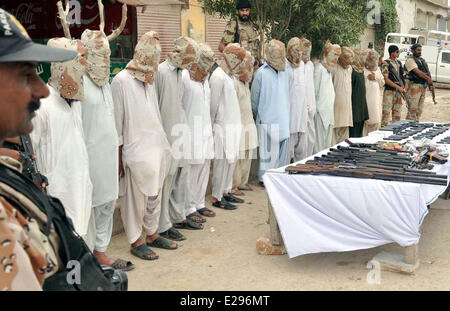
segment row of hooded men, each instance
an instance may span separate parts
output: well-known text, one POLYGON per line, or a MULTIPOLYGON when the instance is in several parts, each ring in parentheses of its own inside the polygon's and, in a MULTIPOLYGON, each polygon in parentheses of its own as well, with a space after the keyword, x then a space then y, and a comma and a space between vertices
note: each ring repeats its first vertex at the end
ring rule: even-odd
MULTIPOLYGON (((149 31, 139 39, 132 61, 109 83, 109 44, 104 32, 86 30, 80 40, 61 38, 49 40, 48 45, 76 50, 80 53, 77 59, 63 63, 51 63, 50 94, 33 120, 34 130, 31 136, 36 153, 38 167, 49 180, 48 192, 62 201, 77 231, 88 243, 101 263, 126 270, 133 269, 133 263, 120 259, 111 259, 105 253, 111 238, 115 203, 119 195, 123 197, 120 211, 126 235, 132 254, 144 260, 159 259, 153 248, 178 249, 176 242, 186 239, 177 229, 201 230, 207 217, 215 217, 216 213, 206 207, 205 198, 212 161, 213 167, 211 204, 215 207, 231 211, 244 201, 233 194, 242 190, 251 190, 248 184, 251 162, 259 145, 259 178, 261 183, 265 171, 302 159, 330 146, 334 130, 336 139, 344 137, 340 128, 351 125, 352 83, 352 64, 355 53, 348 49, 327 43, 324 47, 320 63, 315 65, 310 61, 311 43, 305 39, 293 38, 288 42, 287 53, 283 42, 272 40, 266 46, 266 60, 253 77, 254 60, 250 53, 236 44, 228 45, 217 62, 210 47, 183 36, 175 41, 173 50, 160 65, 161 50, 158 33, 149 31)), ((368 89, 379 78, 372 79, 376 70, 375 52, 357 52, 354 75, 366 72, 368 89)), ((368 124, 372 129, 379 120, 374 117, 368 124)), ((367 89, 367 108, 372 97, 367 89)))

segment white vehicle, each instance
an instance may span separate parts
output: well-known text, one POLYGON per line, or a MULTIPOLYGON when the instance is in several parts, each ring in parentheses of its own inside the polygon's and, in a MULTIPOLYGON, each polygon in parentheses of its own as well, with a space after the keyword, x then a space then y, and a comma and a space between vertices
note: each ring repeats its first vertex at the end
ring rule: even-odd
MULTIPOLYGON (((441 83, 450 83, 450 50, 443 47, 442 42, 445 46, 445 40, 441 40, 443 35, 447 36, 447 33, 440 33, 439 44, 432 38, 429 35, 428 43, 435 43, 432 45, 425 44, 426 40, 424 36, 419 35, 396 33, 389 33, 386 38, 384 50, 384 59, 389 59, 389 54, 388 50, 391 45, 395 45, 399 47, 400 55, 398 59, 404 64, 407 58, 411 53, 410 49, 413 44, 418 43, 422 45, 422 56, 428 64, 433 81, 441 83)), ((430 32, 431 35, 436 35, 431 32, 430 32)), ((445 37, 446 39, 450 37, 445 37)))

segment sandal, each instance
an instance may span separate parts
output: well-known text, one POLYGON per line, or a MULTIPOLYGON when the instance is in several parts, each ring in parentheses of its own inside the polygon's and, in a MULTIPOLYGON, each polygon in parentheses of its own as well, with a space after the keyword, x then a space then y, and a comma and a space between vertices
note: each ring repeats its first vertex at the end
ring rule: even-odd
POLYGON ((134 264, 130 261, 127 261, 122 259, 118 259, 114 261, 114 262, 111 266, 113 269, 127 271, 133 270, 135 268, 134 264))
POLYGON ((186 218, 192 220, 193 222, 200 223, 205 223, 206 221, 207 220, 203 218, 198 212, 195 212, 187 216, 186 217, 186 218))
POLYGON ((226 196, 223 196, 223 197, 227 202, 241 204, 245 203, 245 201, 230 194, 226 196))
POLYGON ((251 185, 246 184, 248 185, 246 185, 243 187, 238 187, 239 190, 244 191, 253 191, 252 187, 249 186, 251 185))
POLYGON ((220 201, 218 201, 212 204, 213 207, 220 208, 226 210, 236 210, 237 208, 237 207, 227 202, 223 199, 220 201))
POLYGON ((216 213, 209 209, 205 207, 206 208, 199 209, 197 212, 203 216, 206 217, 216 217, 216 213))
POLYGON ((141 259, 149 261, 153 261, 159 259, 159 258, 158 254, 156 257, 150 257, 150 255, 154 255, 155 253, 145 244, 143 244, 131 250, 131 254, 141 259))
POLYGON ((178 249, 178 245, 176 244, 175 243, 176 247, 172 249, 171 245, 174 244, 170 241, 160 236, 157 238, 152 242, 151 243, 147 242, 146 244, 148 247, 152 247, 157 248, 169 250, 174 250, 178 249))
POLYGON ((245 196, 245 194, 242 190, 238 189, 235 190, 231 193, 235 196, 245 196))
POLYGON ((196 223, 189 219, 187 219, 185 223, 177 223, 172 226, 177 229, 195 230, 203 230, 203 225, 201 224, 196 223))
POLYGON ((167 239, 174 241, 182 241, 186 240, 186 236, 185 238, 179 231, 172 227, 170 229, 165 232, 158 234, 161 236, 167 239))

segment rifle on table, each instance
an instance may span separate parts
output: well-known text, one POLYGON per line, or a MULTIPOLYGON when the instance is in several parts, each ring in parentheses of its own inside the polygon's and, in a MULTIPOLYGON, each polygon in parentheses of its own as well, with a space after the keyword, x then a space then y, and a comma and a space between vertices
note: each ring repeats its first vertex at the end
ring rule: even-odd
POLYGON ((299 165, 287 167, 286 170, 289 174, 321 175, 368 179, 374 179, 387 181, 408 182, 414 183, 447 186, 449 180, 443 178, 424 176, 408 175, 402 174, 387 170, 382 172, 362 167, 356 167, 350 168, 346 167, 329 165, 330 166, 309 165, 297 164, 299 165))
POLYGON ((48 179, 39 172, 37 168, 37 164, 35 160, 35 154, 33 148, 31 139, 29 135, 23 135, 25 136, 20 136, 20 140, 25 154, 28 156, 31 161, 31 163, 24 165, 23 170, 24 175, 28 176, 39 188, 43 189, 44 193, 46 193, 46 189, 41 187, 44 182, 48 187, 48 179))

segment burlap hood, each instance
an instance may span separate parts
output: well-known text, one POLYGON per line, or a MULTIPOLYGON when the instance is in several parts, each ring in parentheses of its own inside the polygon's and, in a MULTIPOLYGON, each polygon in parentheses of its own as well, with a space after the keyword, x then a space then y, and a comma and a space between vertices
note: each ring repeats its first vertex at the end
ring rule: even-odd
POLYGON ((239 65, 241 64, 244 59, 246 55, 246 50, 238 45, 240 44, 234 43, 236 44, 230 44, 226 46, 218 63, 221 68, 229 75, 236 75, 239 69, 239 65))
POLYGON ((303 62, 306 63, 310 61, 311 60, 312 42, 307 39, 303 37, 302 36, 301 40, 303 43, 303 48, 304 46, 302 57, 303 62))
POLYGON ((285 44, 280 41, 273 39, 266 46, 265 53, 266 51, 266 60, 269 65, 273 68, 278 71, 285 71, 286 63, 286 59, 285 44))
POLYGON ((206 44, 200 43, 198 46, 198 53, 196 61, 194 62, 188 67, 191 79, 192 79, 198 82, 203 82, 206 78, 211 70, 212 66, 213 66, 215 61, 214 57, 214 53, 210 47, 206 44))
POLYGON ((287 47, 287 57, 293 67, 299 67, 301 62, 304 50, 304 41, 303 41, 297 37, 294 37, 289 40, 287 47))
POLYGON ((146 83, 152 84, 155 76, 158 70, 158 67, 161 55, 161 49, 159 37, 159 33, 151 31, 144 34, 140 39, 136 46, 133 59, 128 63, 126 68, 130 74, 140 81, 146 83))
POLYGON ((78 56, 72 60, 64 62, 57 62, 51 63, 51 76, 48 82, 61 96, 67 99, 70 99, 82 101, 84 98, 84 92, 83 77, 86 67, 86 58, 87 50, 83 43, 79 40, 72 40, 65 38, 53 38, 48 41, 47 45, 53 47, 70 49, 78 52, 78 56))
POLYGON ((174 50, 170 53, 168 55, 169 60, 172 65, 178 68, 186 69, 192 63, 197 59, 198 49, 198 44, 192 39, 188 37, 180 37, 174 41, 174 50))
POLYGON ((380 56, 378 52, 374 51, 375 50, 368 49, 367 52, 367 56, 366 60, 365 65, 366 68, 371 71, 375 71, 377 70, 380 56))
POLYGON ((84 44, 88 50, 86 70, 89 76, 96 85, 100 87, 107 85, 109 81, 110 75, 110 58, 111 52, 109 42, 105 34, 98 30, 93 31, 88 29, 86 29, 81 36, 81 40, 84 44))
POLYGON ((350 65, 352 65, 355 59, 355 54, 351 48, 345 46, 341 48, 342 52, 340 57, 339 58, 339 63, 340 63, 342 67, 346 68, 350 65))
POLYGON ((367 56, 368 54, 367 50, 363 50, 355 48, 353 51, 355 56, 354 61, 352 67, 353 65, 354 70, 360 73, 363 73, 366 61, 367 56))
POLYGON ((240 64, 236 77, 241 81, 249 83, 252 81, 254 70, 254 62, 255 60, 251 53, 252 52, 246 51, 246 55, 242 63, 240 64))
POLYGON ((329 71, 336 66, 339 58, 341 54, 341 48, 338 44, 333 44, 328 40, 325 44, 322 51, 321 60, 322 65, 329 71))

